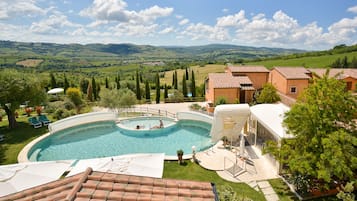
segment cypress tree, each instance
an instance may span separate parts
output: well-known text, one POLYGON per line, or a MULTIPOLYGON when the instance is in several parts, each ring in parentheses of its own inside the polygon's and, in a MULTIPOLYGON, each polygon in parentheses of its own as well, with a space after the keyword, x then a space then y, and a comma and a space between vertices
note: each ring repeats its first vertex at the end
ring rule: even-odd
POLYGON ((191 89, 192 97, 196 97, 196 90, 195 79, 194 72, 192 69, 191 76, 191 89))
POLYGON ((69 87, 69 83, 65 74, 64 75, 64 94, 69 87))
POLYGON ((87 99, 92 102, 93 100, 93 92, 92 85, 93 84, 89 83, 87 89, 87 93, 86 91, 87 95, 87 99))
POLYGON ((172 78, 172 86, 174 86, 175 82, 175 73, 173 71, 172 78))
POLYGON ((57 86, 56 80, 54 74, 52 73, 50 73, 51 84, 51 88, 56 88, 57 86))
POLYGON ((148 80, 146 80, 145 83, 145 97, 147 101, 151 99, 150 96, 150 88, 148 80))
POLYGON ((174 76, 174 89, 178 89, 177 75, 177 71, 175 69, 174 76))
POLYGON ((141 94, 140 85, 139 74, 137 70, 136 72, 136 96, 137 100, 141 100, 141 94))
POLYGON ((109 82, 107 76, 105 79, 105 86, 108 90, 109 86, 109 82))
POLYGON ((168 88, 166 83, 164 86, 164 97, 165 99, 168 98, 168 88))
POLYGON ((157 72, 156 77, 156 103, 160 103, 160 82, 159 75, 157 72))
POLYGON ((97 87, 96 82, 94 77, 92 77, 92 83, 90 84, 92 84, 93 98, 94 101, 97 100, 97 87))
POLYGON ((118 74, 115 80, 116 82, 116 88, 119 89, 120 89, 121 85, 120 87, 120 78, 119 74, 118 74))
POLYGON ((190 79, 189 78, 189 75, 187 67, 185 68, 186 80, 190 79))
POLYGON ((183 74, 182 83, 182 92, 185 98, 186 96, 187 98, 187 89, 186 78, 185 74, 183 74))

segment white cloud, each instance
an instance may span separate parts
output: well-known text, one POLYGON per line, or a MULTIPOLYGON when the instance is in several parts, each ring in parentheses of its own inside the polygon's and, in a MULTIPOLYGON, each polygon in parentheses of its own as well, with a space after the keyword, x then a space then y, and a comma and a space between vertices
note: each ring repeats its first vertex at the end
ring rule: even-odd
POLYGON ((66 16, 59 13, 51 15, 48 18, 41 21, 32 23, 31 27, 30 25, 30 30, 35 33, 44 34, 57 34, 62 32, 66 30, 62 28, 71 27, 79 27, 80 25, 70 22, 67 18, 67 16, 66 16))
POLYGON ((122 23, 108 29, 108 30, 112 32, 114 36, 133 36, 138 37, 151 36, 155 34, 158 27, 158 25, 156 24, 147 25, 139 24, 130 24, 122 23))
POLYGON ((47 11, 46 10, 41 8, 36 5, 36 1, 32 0, 1 0, 0 5, 0 20, 9 18, 17 16, 24 16, 31 17, 39 15, 45 15, 47 11))
POLYGON ((182 33, 182 34, 186 36, 191 37, 191 40, 196 40, 207 39, 211 41, 224 41, 229 39, 230 38, 229 34, 227 30, 216 26, 211 26, 200 23, 196 24, 192 24, 185 29, 182 33))
POLYGON ((352 6, 354 7, 349 7, 347 10, 348 12, 357 13, 357 6, 352 6))
POLYGON ((179 22, 179 26, 180 24, 181 26, 186 24, 190 22, 189 21, 186 17, 185 19, 183 19, 179 22))
POLYGON ((159 34, 166 34, 174 32, 175 28, 173 27, 168 27, 164 29, 159 32, 159 34))
POLYGON ((241 11, 237 13, 234 15, 230 15, 221 17, 217 19, 217 26, 224 27, 229 27, 244 26, 248 21, 245 17, 245 13, 242 9, 241 11))
POLYGON ((158 18, 168 16, 172 14, 174 8, 169 8, 167 7, 163 8, 156 5, 146 9, 138 11, 128 10, 126 1, 120 0, 94 0, 93 4, 89 7, 81 11, 79 15, 92 18, 98 21, 108 21, 122 23, 140 24, 145 23, 150 24, 154 22, 158 18))
POLYGON ((229 9, 225 8, 221 10, 223 11, 221 12, 225 13, 229 12, 229 9))

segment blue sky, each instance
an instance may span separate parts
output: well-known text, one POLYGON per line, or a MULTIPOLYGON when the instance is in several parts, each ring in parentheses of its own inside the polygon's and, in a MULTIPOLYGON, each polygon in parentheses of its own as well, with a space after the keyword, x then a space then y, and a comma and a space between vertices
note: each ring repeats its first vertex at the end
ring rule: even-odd
POLYGON ((178 45, 182 46, 211 44, 212 43, 230 44, 261 47, 295 48, 313 50, 329 49, 338 44, 345 44, 349 45, 357 43, 357 1, 352 0, 199 0, 78 0, 0 0, 0 40, 6 40, 32 42, 75 43, 87 44, 92 43, 127 43, 157 45, 178 45))

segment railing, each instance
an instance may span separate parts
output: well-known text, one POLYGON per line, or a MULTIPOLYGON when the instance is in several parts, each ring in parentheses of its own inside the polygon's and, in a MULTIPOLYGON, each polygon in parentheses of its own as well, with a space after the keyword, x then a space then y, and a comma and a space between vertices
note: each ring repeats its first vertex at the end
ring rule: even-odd
POLYGON ((110 112, 91 112, 93 113, 89 113, 78 115, 77 115, 60 120, 53 123, 49 124, 48 128, 50 132, 51 133, 68 128, 74 126, 84 124, 101 121, 116 121, 118 116, 114 113, 110 112))
POLYGON ((200 112, 186 111, 188 112, 178 112, 177 114, 177 118, 180 120, 185 119, 201 121, 211 124, 212 124, 213 118, 213 117, 207 115, 200 112))
POLYGON ((165 98, 164 101, 166 103, 171 103, 186 102, 203 102, 205 101, 205 97, 186 97, 181 100, 183 101, 179 101, 174 98, 165 98))
POLYGON ((153 115, 158 116, 163 116, 172 118, 176 119, 177 115, 175 113, 169 112, 165 110, 155 109, 147 107, 133 107, 131 108, 123 108, 119 110, 119 115, 120 117, 125 116, 129 116, 131 115, 129 114, 136 113, 142 116, 149 116, 153 115))

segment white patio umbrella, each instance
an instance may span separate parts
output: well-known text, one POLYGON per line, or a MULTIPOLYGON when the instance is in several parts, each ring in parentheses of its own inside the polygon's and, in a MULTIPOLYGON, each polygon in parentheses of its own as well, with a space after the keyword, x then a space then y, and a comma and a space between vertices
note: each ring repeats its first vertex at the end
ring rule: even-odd
POLYGON ((56 94, 64 92, 64 89, 62 88, 54 88, 50 90, 46 93, 49 94, 56 94))
POLYGON ((50 162, 37 162, 25 163, 9 165, 0 166, 0 196, 4 196, 10 194, 43 184, 59 179, 62 174, 70 167, 72 161, 62 161, 60 162, 52 161, 50 162))

